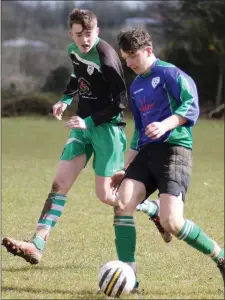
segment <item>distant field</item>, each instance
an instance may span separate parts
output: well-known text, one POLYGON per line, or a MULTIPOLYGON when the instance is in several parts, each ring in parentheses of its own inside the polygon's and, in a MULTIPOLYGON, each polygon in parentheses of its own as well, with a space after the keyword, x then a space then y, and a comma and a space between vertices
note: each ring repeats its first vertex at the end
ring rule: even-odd
MULTIPOLYGON (((97 285, 97 275, 101 265, 110 260, 116 259, 116 253, 114 245, 113 216, 112 209, 100 203, 95 195, 92 166, 90 162, 68 194, 68 201, 61 219, 52 232, 40 264, 36 266, 29 265, 23 259, 7 254, 6 250, 2 248, 2 299, 104 299, 103 295, 96 295, 97 285)), ((69 132, 61 122, 51 119, 35 117, 2 119, 2 236, 9 236, 20 239, 30 238, 33 233, 44 202, 48 194, 58 161, 69 132)), ((207 257, 190 248, 184 243, 175 239, 169 244, 165 244, 154 226, 143 213, 136 213, 138 277, 141 289, 145 289, 140 299, 224 299, 222 278, 215 264, 207 257)), ((212 121, 200 120, 194 129, 194 156, 193 173, 185 207, 185 216, 198 224, 222 246, 224 242, 224 123, 220 121, 212 121)), ((129 141, 134 127, 129 119, 126 130, 129 141)), ((125 299, 135 299, 135 296, 130 296, 125 299)))

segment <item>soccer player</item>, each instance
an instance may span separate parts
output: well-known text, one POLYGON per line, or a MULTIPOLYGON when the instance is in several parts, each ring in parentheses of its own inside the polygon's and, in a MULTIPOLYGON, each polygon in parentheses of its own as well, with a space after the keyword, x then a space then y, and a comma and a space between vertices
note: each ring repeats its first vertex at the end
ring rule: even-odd
MULTIPOLYGON (((37 264, 41 259, 45 245, 51 230, 59 220, 64 208, 67 198, 67 193, 93 153, 94 157, 93 167, 95 172, 96 193, 101 202, 114 206, 115 194, 111 188, 111 176, 124 167, 124 152, 126 148, 126 138, 123 129, 125 125, 122 113, 127 104, 127 96, 124 76, 120 60, 115 50, 107 43, 98 37, 99 29, 97 25, 97 17, 91 11, 74 9, 69 16, 70 34, 74 42, 68 47, 68 53, 73 65, 74 70, 63 96, 60 101, 53 106, 53 115, 60 120, 64 111, 71 103, 75 94, 79 92, 79 100, 77 112, 77 116, 74 116, 64 125, 72 130, 63 150, 53 183, 37 225, 34 236, 28 241, 21 241, 6 237, 2 243, 10 253, 23 258, 31 264, 37 264)), ((157 206, 152 202, 148 210, 140 209, 148 214, 157 216, 157 206)), ((160 223, 156 217, 154 222, 158 229, 160 223)))
POLYGON ((138 153, 128 167, 118 190, 117 205, 114 209, 115 213, 114 222, 116 250, 119 260, 130 263, 135 272, 136 266, 135 258, 136 238, 136 232, 133 213, 137 205, 158 189, 160 202, 160 223, 165 230, 200 252, 209 256, 217 265, 225 280, 225 274, 224 250, 197 225, 193 221, 183 218, 183 203, 188 187, 192 164, 192 127, 197 121, 199 114, 198 94, 195 83, 192 78, 174 65, 156 58, 153 52, 152 39, 148 33, 140 29, 133 29, 126 31, 120 32, 118 36, 118 42, 121 54, 130 68, 138 75, 131 85, 130 90, 130 102, 137 134, 136 142, 138 153))
POLYGON ((108 43, 98 37, 99 31, 95 14, 87 10, 74 9, 69 16, 68 21, 73 42, 68 48, 68 53, 73 65, 73 72, 63 96, 60 101, 53 106, 53 115, 61 121, 64 110, 71 104, 74 94, 79 93, 79 100, 77 114, 64 124, 72 130, 63 150, 52 186, 37 224, 36 231, 30 241, 21 241, 8 238, 4 238, 2 243, 10 253, 21 257, 31 264, 36 264, 40 261, 46 242, 51 230, 58 221, 63 211, 67 198, 67 194, 76 179, 89 160, 94 153, 93 168, 95 172, 96 196, 105 204, 114 205, 115 195, 110 187, 111 177, 114 173, 124 167, 124 152, 126 148, 126 137, 123 129, 125 125, 123 117, 123 111, 127 104, 127 93, 122 66, 118 54, 108 43))
MULTIPOLYGON (((164 230, 160 223, 159 213, 160 205, 159 199, 150 201, 146 199, 136 206, 136 211, 141 211, 147 214, 148 215, 150 220, 153 221, 165 242, 168 243, 172 240, 172 234, 164 230)), ((112 179, 111 186, 116 193, 120 184, 125 174, 125 171, 136 156, 138 154, 137 145, 137 132, 135 129, 130 143, 130 147, 126 156, 124 167, 124 168, 112 176, 112 179)))

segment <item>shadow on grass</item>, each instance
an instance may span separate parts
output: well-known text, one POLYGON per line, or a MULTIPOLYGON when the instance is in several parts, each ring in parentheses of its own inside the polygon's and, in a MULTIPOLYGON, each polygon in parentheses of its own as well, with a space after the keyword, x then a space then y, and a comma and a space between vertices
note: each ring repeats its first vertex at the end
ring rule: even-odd
POLYGON ((64 265, 46 266, 39 266, 35 265, 31 266, 31 265, 20 267, 4 267, 2 268, 2 272, 23 272, 31 270, 32 271, 41 271, 46 270, 46 271, 50 270, 54 270, 71 269, 86 269, 84 268, 90 269, 90 266, 86 265, 77 265, 67 264, 69 265, 62 264, 64 265))
MULTIPOLYGON (((41 288, 40 289, 36 288, 22 288, 8 286, 2 287, 2 293, 7 292, 17 292, 35 294, 40 294, 38 295, 45 294, 53 294, 70 295, 74 297, 69 299, 94 299, 106 299, 106 297, 103 293, 98 294, 97 291, 95 292, 92 290, 84 290, 73 292, 74 291, 55 289, 53 290, 41 288)), ((164 292, 159 292, 154 295, 162 296, 166 296, 164 292)), ((142 299, 140 297, 142 294, 142 296, 147 295, 143 290, 140 295, 139 294, 138 299, 142 299)), ((192 295, 191 291, 183 294, 183 296, 187 296, 192 295)), ((180 296, 180 291, 178 291, 174 293, 173 291, 173 295, 177 295, 180 296)), ((220 294, 223 291, 219 290, 220 294)), ((51 299, 56 299, 54 298, 48 298, 51 299)), ((62 299, 66 299, 68 298, 64 298, 62 299)), ((189 296, 188 299, 190 299, 189 296)), ((181 298, 184 299, 186 298, 181 298)), ((195 298, 190 298, 193 299, 195 298)))
POLYGON ((2 292, 20 292, 39 294, 61 294, 63 295, 68 294, 77 297, 72 299, 104 299, 106 295, 102 294, 98 294, 97 291, 95 292, 92 290, 84 290, 73 292, 74 291, 55 289, 54 290, 39 288, 41 289, 35 288, 23 288, 8 286, 4 286, 6 287, 2 287, 2 292))

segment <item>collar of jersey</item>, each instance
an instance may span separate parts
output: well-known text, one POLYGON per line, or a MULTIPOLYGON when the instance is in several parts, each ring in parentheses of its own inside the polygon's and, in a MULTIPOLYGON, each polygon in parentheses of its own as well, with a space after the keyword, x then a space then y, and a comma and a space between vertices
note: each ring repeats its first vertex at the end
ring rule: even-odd
POLYGON ((156 59, 151 66, 151 67, 148 73, 139 75, 143 78, 145 78, 149 76, 152 71, 152 70, 155 66, 156 64, 159 60, 160 59, 156 59))
POLYGON ((93 46, 88 53, 82 53, 78 47, 77 46, 77 50, 76 51, 79 56, 83 58, 89 55, 90 55, 90 53, 96 50, 96 45, 97 45, 99 41, 99 37, 97 37, 95 42, 93 46))

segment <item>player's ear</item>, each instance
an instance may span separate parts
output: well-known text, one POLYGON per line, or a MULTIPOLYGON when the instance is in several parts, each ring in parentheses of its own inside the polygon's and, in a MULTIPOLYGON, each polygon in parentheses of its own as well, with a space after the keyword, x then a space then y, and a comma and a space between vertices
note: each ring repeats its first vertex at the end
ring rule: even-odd
POLYGON ((97 36, 98 35, 100 30, 98 26, 96 29, 97 36))
POLYGON ((72 39, 73 35, 71 29, 69 33, 72 39))
POLYGON ((150 46, 146 48, 148 56, 151 56, 152 52, 152 46, 151 48, 150 46))

